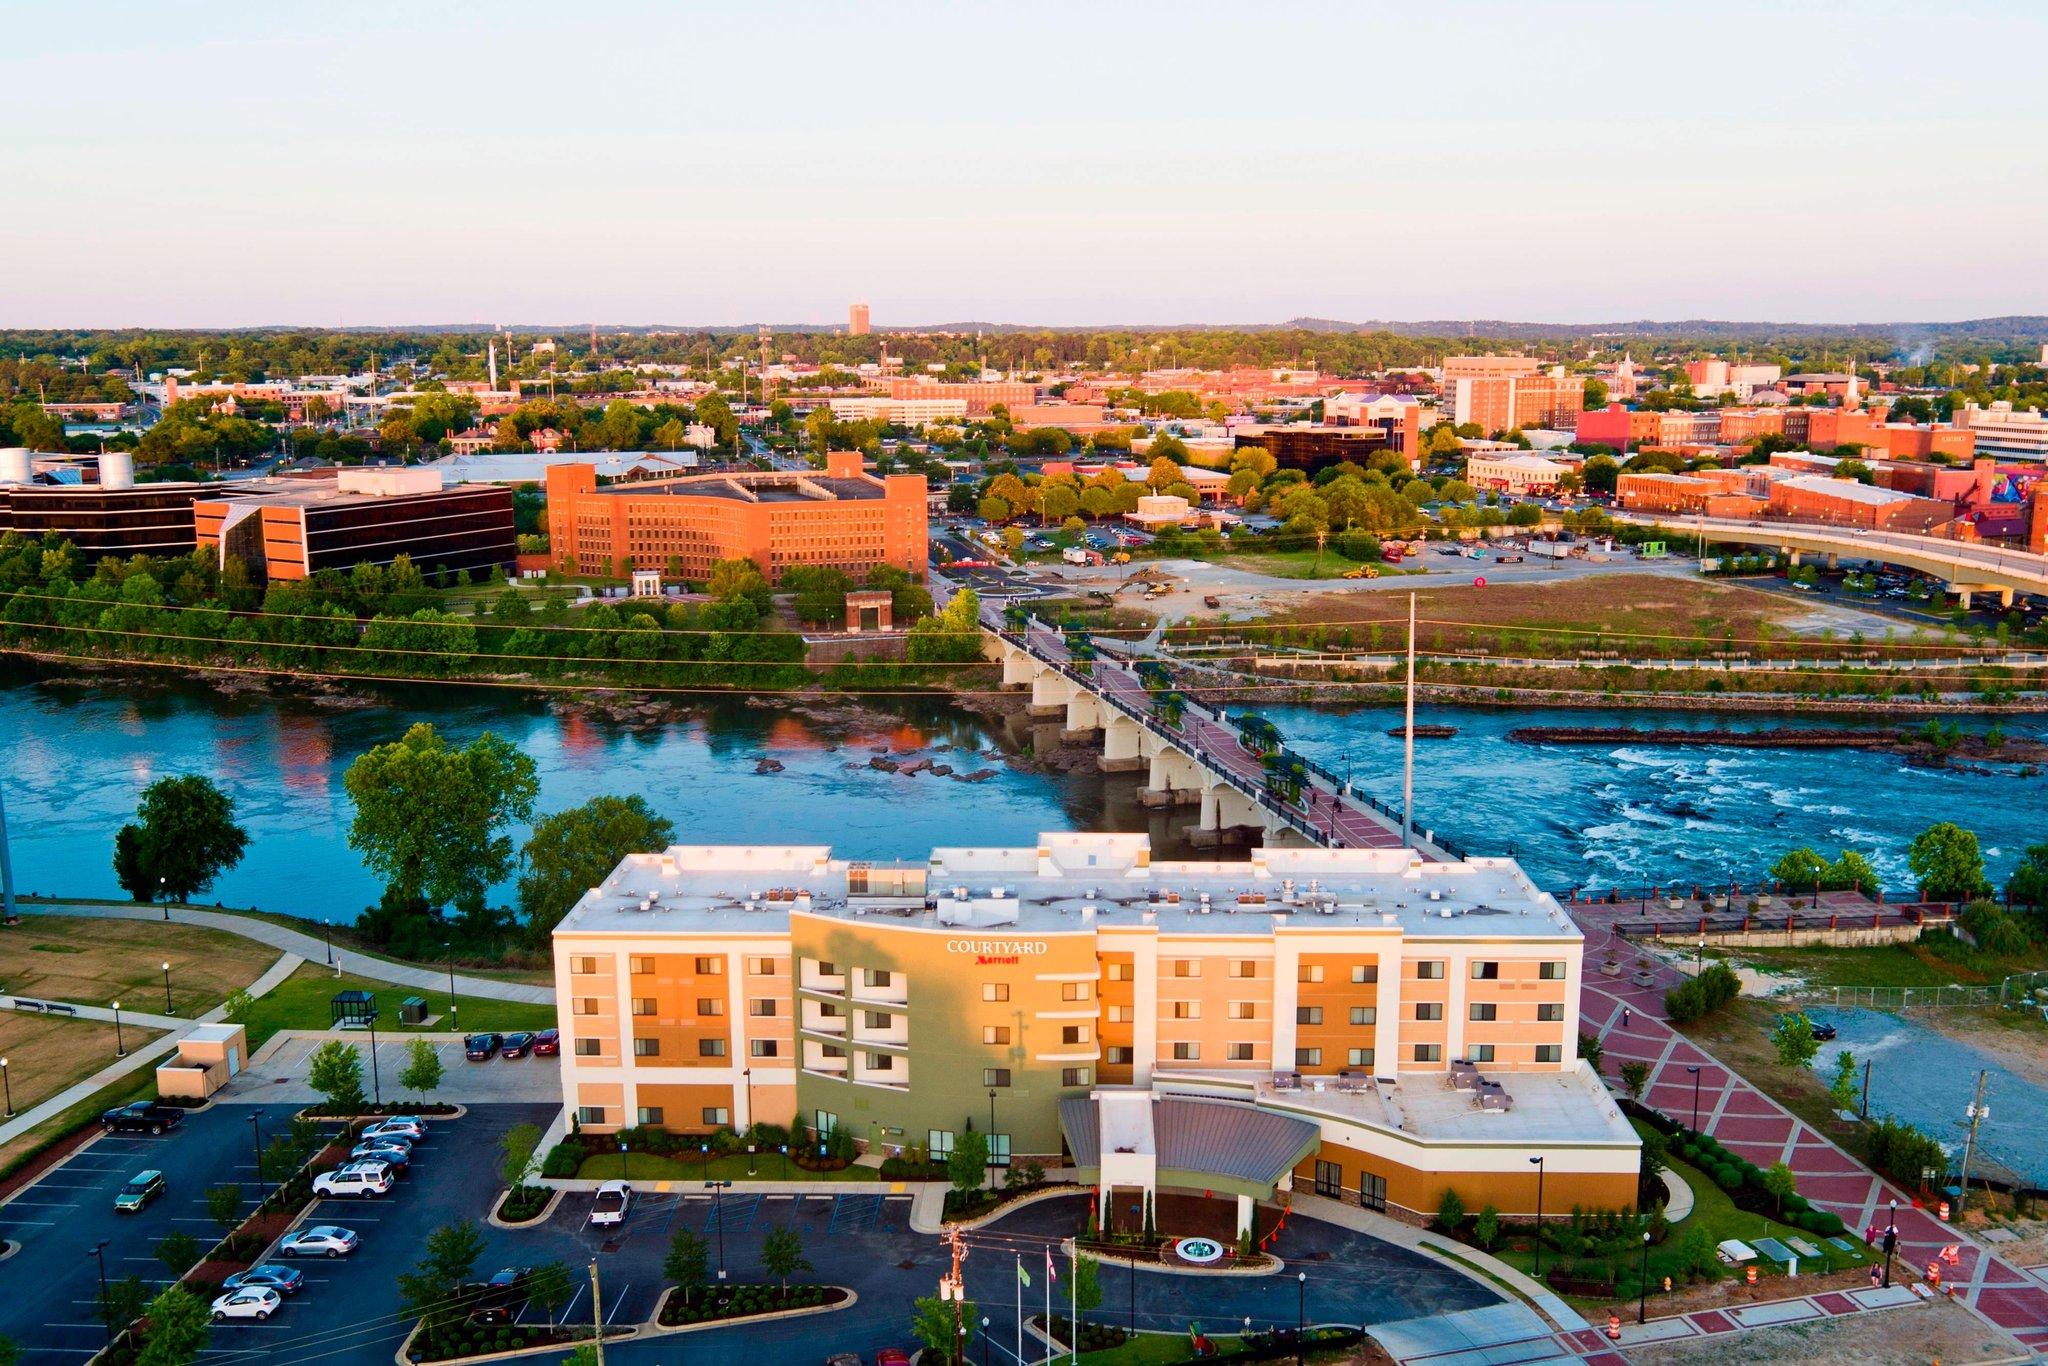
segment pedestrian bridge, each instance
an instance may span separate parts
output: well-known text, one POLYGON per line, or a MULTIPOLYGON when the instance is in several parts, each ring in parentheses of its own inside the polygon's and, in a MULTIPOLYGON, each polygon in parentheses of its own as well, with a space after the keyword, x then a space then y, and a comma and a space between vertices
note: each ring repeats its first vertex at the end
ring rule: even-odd
MULTIPOLYGON (((1200 814, 1190 833, 1197 845, 1239 841, 1337 848, 1399 848, 1403 845, 1401 815, 1322 766, 1279 747, 1277 734, 1258 746, 1247 743, 1236 719, 1173 690, 1150 688, 1133 665, 1072 648, 1063 631, 1023 612, 984 601, 980 610, 987 657, 1001 665, 1003 686, 1030 690, 1030 714, 1043 720, 1060 719, 1069 739, 1100 737, 1104 772, 1144 772, 1147 781, 1139 800, 1153 807, 1196 806, 1200 814)), ((1427 859, 1448 862, 1464 855, 1431 831, 1413 830, 1408 844, 1427 859)), ((948 597, 952 587, 933 574, 935 597, 948 597)))
POLYGON ((1797 565, 1804 556, 1822 556, 1830 569, 1843 559, 1875 561, 1910 569, 1946 582, 1966 609, 1977 592, 1997 592, 2001 605, 2010 607, 2017 593, 2048 595, 2048 556, 1915 534, 1798 523, 1617 512, 1615 520, 1696 534, 1709 544, 1737 544, 1777 550, 1797 565))

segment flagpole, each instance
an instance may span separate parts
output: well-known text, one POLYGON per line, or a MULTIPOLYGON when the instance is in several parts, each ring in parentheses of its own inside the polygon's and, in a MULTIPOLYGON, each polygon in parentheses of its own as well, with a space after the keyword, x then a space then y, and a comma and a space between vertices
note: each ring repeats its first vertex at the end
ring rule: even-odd
POLYGON ((1070 1320, 1069 1325, 1070 1361, 1078 1366, 1078 1301, 1076 1259, 1078 1250, 1077 1246, 1069 1252, 1070 1270, 1070 1320))
POLYGON ((1046 1333, 1050 1337, 1052 1324, 1051 1315, 1051 1285, 1056 1278, 1049 1245, 1045 1250, 1046 1280, 1044 1289, 1045 1307, 1044 1312, 1046 1333))
POLYGON ((1021 1294, 1024 1282, 1024 1275, 1021 1265, 1021 1251, 1016 1256, 1017 1280, 1015 1290, 1017 1307, 1016 1338, 1015 1358, 1019 1365, 1023 1362, 1022 1353, 1022 1334, 1023 1320, 1021 1294))

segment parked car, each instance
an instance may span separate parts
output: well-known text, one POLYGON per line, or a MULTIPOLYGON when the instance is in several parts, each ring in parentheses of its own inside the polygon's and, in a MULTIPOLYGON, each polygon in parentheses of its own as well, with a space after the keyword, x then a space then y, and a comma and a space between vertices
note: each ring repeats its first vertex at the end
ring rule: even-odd
POLYGON ((270 1288, 285 1296, 296 1294, 305 1284, 304 1273, 295 1268, 268 1263, 258 1265, 226 1277, 222 1283, 223 1290, 232 1291, 246 1286, 270 1288))
POLYGON ((502 1036, 501 1055, 504 1059, 518 1059, 525 1058, 531 1049, 534 1036, 527 1032, 516 1032, 502 1036))
POLYGON ((560 1037, 558 1029, 551 1028, 538 1032, 534 1037, 532 1049, 534 1056, 558 1056, 560 1049, 560 1037))
POLYGON ((464 1041, 465 1055, 468 1060, 477 1061, 489 1060, 497 1053, 502 1041, 498 1033, 480 1033, 467 1036, 464 1041))
POLYGON ((825 1359, 824 1366, 865 1366, 858 1354, 844 1352, 830 1354, 825 1359))
POLYGON ((165 1178, 162 1172, 152 1169, 138 1172, 115 1196, 114 1207, 117 1212, 139 1212, 164 1193, 165 1187, 165 1178))
POLYGON ((877 1351, 874 1358, 874 1366, 910 1366, 910 1359, 907 1353, 900 1349, 892 1348, 885 1348, 877 1351))
POLYGON ((512 1322, 529 1298, 529 1287, 532 1271, 529 1267, 502 1268, 484 1282, 464 1285, 459 1293, 463 1301, 471 1304, 470 1321, 479 1324, 504 1324, 512 1322))
POLYGON ((335 1171, 315 1176, 312 1185, 313 1194, 323 1197, 341 1197, 372 1198, 389 1193, 394 1183, 391 1167, 380 1161, 360 1161, 350 1163, 335 1171))
POLYGON ((226 1292, 211 1302, 211 1317, 216 1323, 231 1319, 246 1319, 267 1320, 282 1304, 279 1294, 268 1286, 251 1286, 226 1292))
POLYGON ((407 1117, 393 1117, 368 1126, 359 1137, 363 1140, 398 1137, 409 1143, 415 1143, 424 1137, 425 1127, 420 1121, 407 1117))
POLYGON ((373 1139, 358 1144, 350 1151, 349 1158, 356 1162, 380 1162, 392 1168, 395 1174, 403 1174, 409 1167, 411 1152, 410 1145, 398 1139, 373 1139))
POLYGON ((1814 1019, 1810 1016, 1805 1016, 1803 1012, 1793 1012, 1778 1017, 1778 1023, 1788 1021, 1796 1017, 1805 1018, 1811 1031, 1813 1039, 1819 1042, 1830 1042, 1837 1038, 1836 1026, 1814 1019))
POLYGON ((278 1254, 289 1257, 320 1256, 335 1258, 351 1253, 358 1245, 359 1237, 355 1231, 338 1226, 320 1225, 302 1229, 284 1239, 278 1246, 278 1254))
POLYGON ((588 1223, 593 1226, 615 1226, 623 1223, 631 1203, 632 1193, 629 1185, 623 1181, 607 1181, 600 1186, 595 1194, 588 1223))
POLYGON ((185 1114, 180 1108, 143 1101, 139 1101, 103 1112, 99 1119, 104 1129, 113 1132, 132 1132, 159 1135, 181 1123, 185 1114))

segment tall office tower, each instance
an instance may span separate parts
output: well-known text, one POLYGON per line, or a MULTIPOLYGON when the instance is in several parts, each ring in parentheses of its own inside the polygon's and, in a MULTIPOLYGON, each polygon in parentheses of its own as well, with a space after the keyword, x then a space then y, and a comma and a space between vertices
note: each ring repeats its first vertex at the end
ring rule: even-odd
POLYGON ((868 335, 870 331, 870 312, 869 305, 865 303, 853 303, 849 309, 849 335, 860 336, 868 335))

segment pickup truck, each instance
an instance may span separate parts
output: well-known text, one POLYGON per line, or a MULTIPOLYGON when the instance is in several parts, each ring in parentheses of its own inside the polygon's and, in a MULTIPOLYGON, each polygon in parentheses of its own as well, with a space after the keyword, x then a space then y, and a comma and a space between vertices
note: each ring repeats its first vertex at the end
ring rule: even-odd
POLYGON ((180 1109, 144 1101, 139 1101, 104 1112, 99 1119, 104 1128, 111 1132, 145 1133, 159 1135, 181 1123, 184 1115, 180 1109))

